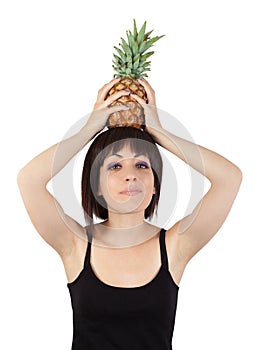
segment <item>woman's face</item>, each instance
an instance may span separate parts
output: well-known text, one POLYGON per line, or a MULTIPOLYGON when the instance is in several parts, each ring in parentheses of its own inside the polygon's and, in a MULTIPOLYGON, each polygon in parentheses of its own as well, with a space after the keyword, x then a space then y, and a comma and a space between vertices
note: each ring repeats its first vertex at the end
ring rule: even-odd
POLYGON ((103 165, 100 169, 99 189, 98 194, 103 196, 107 204, 107 209, 113 211, 121 213, 130 212, 135 212, 144 211, 151 202, 152 196, 155 192, 154 185, 154 177, 149 159, 146 155, 135 154, 131 150, 129 145, 125 145, 122 149, 115 154, 109 154, 105 159, 103 165))

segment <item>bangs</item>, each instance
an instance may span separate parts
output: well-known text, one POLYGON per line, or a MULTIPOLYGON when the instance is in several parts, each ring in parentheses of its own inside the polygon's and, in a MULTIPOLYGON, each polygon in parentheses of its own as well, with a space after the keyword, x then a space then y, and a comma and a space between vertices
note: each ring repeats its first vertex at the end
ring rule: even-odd
POLYGON ((110 156, 117 153, 123 149, 124 148, 128 147, 134 154, 143 155, 150 159, 151 164, 151 151, 153 146, 148 142, 147 141, 130 138, 131 139, 125 139, 117 141, 108 146, 102 151, 101 152, 98 157, 99 165, 102 166, 105 159, 110 156))
MULTIPOLYGON (((96 153, 97 162, 101 168, 105 159, 109 156, 113 154, 118 152, 125 147, 128 147, 136 154, 144 155, 149 158, 150 162, 153 163, 154 159, 154 154, 153 150, 154 146, 153 147, 154 142, 149 134, 133 127, 120 127, 114 128, 107 131, 106 132, 109 136, 101 139, 105 142, 98 142, 99 148, 96 153)), ((104 133, 101 134, 103 138, 104 133)))

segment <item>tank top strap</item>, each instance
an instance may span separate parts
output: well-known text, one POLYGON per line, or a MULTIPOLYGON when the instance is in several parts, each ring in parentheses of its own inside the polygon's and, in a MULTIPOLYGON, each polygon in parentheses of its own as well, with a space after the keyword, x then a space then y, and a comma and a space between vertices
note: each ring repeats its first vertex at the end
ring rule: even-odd
POLYGON ((160 242, 161 258, 162 264, 164 268, 168 270, 168 260, 166 247, 165 240, 165 236, 166 230, 163 228, 161 228, 160 233, 160 242))
POLYGON ((90 265, 90 261, 91 249, 92 236, 90 232, 87 227, 86 232, 88 239, 88 241, 87 248, 84 261, 84 268, 88 267, 90 265))

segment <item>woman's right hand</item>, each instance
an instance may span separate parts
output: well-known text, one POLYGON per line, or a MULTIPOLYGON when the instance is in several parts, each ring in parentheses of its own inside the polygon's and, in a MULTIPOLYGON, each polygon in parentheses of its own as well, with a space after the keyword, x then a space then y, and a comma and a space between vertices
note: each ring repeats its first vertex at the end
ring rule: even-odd
POLYGON ((90 116, 85 126, 88 127, 96 133, 100 132, 106 125, 109 115, 115 112, 128 109, 125 105, 110 106, 110 104, 118 99, 122 96, 130 95, 129 91, 122 90, 115 93, 108 97, 108 93, 111 89, 121 78, 115 78, 108 83, 103 86, 98 92, 97 100, 96 100, 93 111, 90 116))

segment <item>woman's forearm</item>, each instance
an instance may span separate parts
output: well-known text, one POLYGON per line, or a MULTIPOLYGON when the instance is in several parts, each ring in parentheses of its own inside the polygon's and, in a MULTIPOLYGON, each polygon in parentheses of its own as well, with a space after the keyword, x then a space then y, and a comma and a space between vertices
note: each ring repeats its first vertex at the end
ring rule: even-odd
POLYGON ((108 116, 112 113, 127 109, 126 105, 120 105, 110 106, 112 102, 121 97, 130 94, 126 91, 120 91, 111 95, 109 98, 105 98, 108 92, 119 79, 113 79, 110 83, 106 84, 103 88, 99 90, 97 100, 95 104, 94 109, 89 118, 86 124, 77 134, 51 147, 40 154, 33 159, 19 172, 18 177, 19 182, 32 184, 32 181, 35 181, 36 185, 41 184, 45 185, 81 150, 82 150, 85 145, 105 127, 108 116))
POLYGON ((52 146, 41 153, 34 158, 21 169, 18 175, 19 181, 28 181, 32 185, 34 181, 38 184, 39 183, 46 185, 58 172, 62 170, 67 163, 80 151, 84 148, 89 141, 95 136, 96 132, 86 124, 81 130, 74 135, 52 146))
POLYGON ((150 132, 156 142, 163 147, 178 157, 207 178, 212 184, 221 181, 224 183, 225 180, 231 181, 231 176, 237 176, 241 177, 241 172, 239 168, 234 164, 227 159, 220 155, 215 152, 186 140, 175 135, 160 127, 161 128, 150 128, 150 132))

